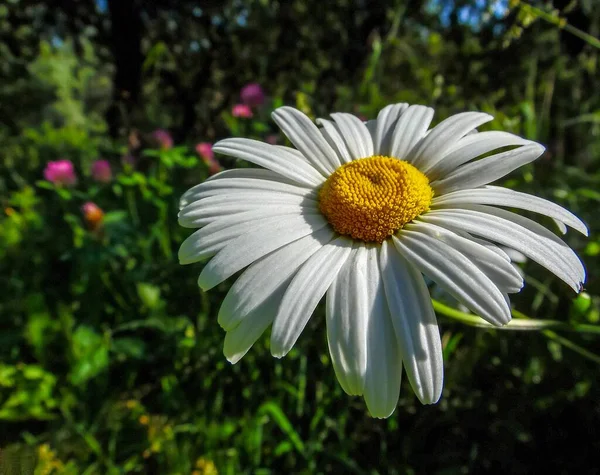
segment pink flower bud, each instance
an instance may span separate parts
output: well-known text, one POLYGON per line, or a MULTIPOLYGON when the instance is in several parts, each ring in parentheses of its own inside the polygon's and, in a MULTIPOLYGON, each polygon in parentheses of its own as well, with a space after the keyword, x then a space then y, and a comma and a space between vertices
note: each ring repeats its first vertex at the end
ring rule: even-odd
POLYGON ((156 129, 152 134, 153 139, 159 147, 163 150, 170 150, 173 146, 173 140, 170 133, 164 129, 156 129))
POLYGON ((91 171, 93 179, 98 182, 103 183, 109 183, 112 179, 112 173, 110 165, 107 160, 96 160, 92 165, 91 171))
POLYGON ((222 167, 218 161, 214 156, 214 152, 212 150, 212 144, 207 142, 203 142, 196 145, 196 151, 208 168, 209 174, 212 175, 222 171, 222 167))
POLYGON ((199 156, 205 159, 210 159, 214 158, 214 154, 212 150, 212 144, 207 142, 201 142, 196 145, 195 149, 199 156))
POLYGON ((252 111, 248 105, 244 104, 236 104, 232 109, 232 114, 234 117, 245 118, 251 118, 253 115, 252 111))
POLYGON ((82 207, 82 212, 86 223, 90 229, 95 231, 102 227, 104 215, 104 212, 95 203, 91 202, 86 202, 82 207))
POLYGON ((263 104, 265 100, 265 95, 261 87, 258 83, 250 83, 243 87, 240 94, 241 99, 244 104, 250 107, 257 107, 263 104))
POLYGON ((69 160, 64 159, 62 160, 48 162, 44 171, 44 178, 48 181, 57 185, 72 186, 77 182, 77 178, 74 169, 73 163, 69 160))

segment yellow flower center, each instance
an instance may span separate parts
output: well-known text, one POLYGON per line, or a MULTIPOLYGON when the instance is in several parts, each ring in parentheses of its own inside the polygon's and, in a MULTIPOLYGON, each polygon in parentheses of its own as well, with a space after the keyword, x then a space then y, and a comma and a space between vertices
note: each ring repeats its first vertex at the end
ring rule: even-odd
POLYGON ((327 180, 319 193, 319 208, 337 232, 367 242, 381 242, 428 209, 434 194, 427 177, 413 165, 405 161, 385 156, 372 156, 341 165, 327 180))

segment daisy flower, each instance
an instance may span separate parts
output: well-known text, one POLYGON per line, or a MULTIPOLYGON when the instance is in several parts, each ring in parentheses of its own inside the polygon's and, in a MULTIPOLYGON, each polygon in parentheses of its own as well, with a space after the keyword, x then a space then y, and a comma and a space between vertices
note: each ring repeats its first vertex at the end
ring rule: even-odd
POLYGON ((233 363, 238 362, 260 336, 272 324, 270 345, 273 356, 282 358, 293 347, 321 299, 326 296, 326 324, 329 349, 337 379, 347 394, 363 396, 371 416, 386 418, 396 409, 403 367, 416 396, 426 405, 439 401, 443 383, 443 362, 440 335, 424 275, 462 304, 494 325, 504 325, 512 318, 508 294, 519 292, 524 281, 501 246, 519 251, 579 291, 585 279, 584 267, 574 252, 551 231, 529 219, 496 206, 523 209, 551 217, 563 234, 567 225, 587 235, 587 228, 576 216, 556 204, 528 194, 488 184, 535 160, 544 152, 542 145, 502 131, 476 132, 476 128, 493 119, 480 111, 455 114, 430 129, 434 109, 420 105, 396 104, 385 107, 374 120, 365 123, 349 113, 333 113, 330 120, 319 119, 315 125, 305 114, 286 106, 273 111, 273 119, 296 148, 272 145, 244 138, 230 138, 214 144, 213 151, 250 162, 263 168, 226 170, 187 191, 182 197, 179 224, 198 229, 181 246, 178 257, 183 265, 210 258, 199 276, 199 286, 207 291, 245 268, 224 298, 217 320, 226 331, 223 354, 233 363))

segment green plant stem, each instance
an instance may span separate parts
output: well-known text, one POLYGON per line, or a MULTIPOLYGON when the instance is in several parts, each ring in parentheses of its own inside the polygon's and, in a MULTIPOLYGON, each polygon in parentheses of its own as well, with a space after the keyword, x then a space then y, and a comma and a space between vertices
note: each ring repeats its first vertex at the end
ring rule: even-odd
POLYGON ((501 327, 493 326, 477 316, 465 313, 448 306, 436 300, 432 299, 434 309, 438 313, 450 318, 471 326, 501 330, 506 330, 529 331, 540 330, 545 337, 558 343, 566 347, 597 364, 600 364, 600 357, 577 344, 549 329, 552 328, 584 333, 600 334, 600 326, 588 324, 574 324, 553 320, 541 320, 533 319, 522 313, 516 310, 512 310, 512 315, 516 318, 505 325, 501 327))
POLYGON ((542 333, 544 335, 548 338, 555 341, 560 344, 568 348, 586 358, 600 365, 600 356, 597 355, 574 343, 571 341, 557 334, 551 330, 543 330, 542 333))
POLYGON ((126 199, 130 214, 132 218, 133 222, 136 227, 139 225, 140 221, 135 198, 135 193, 133 189, 127 188, 125 192, 126 199))
MULTIPOLYGON (((584 357, 589 359, 595 363, 600 364, 600 356, 593 353, 571 341, 559 335, 553 331, 548 329, 542 331, 542 334, 549 339, 553 340, 579 354, 584 357)), ((528 319, 530 318, 523 313, 513 309, 512 314, 517 318, 528 319)), ((594 327, 594 325, 583 325, 589 327, 594 327)))
POLYGON ((526 11, 568 32, 578 37, 592 46, 600 49, 600 40, 593 36, 567 23, 566 19, 556 16, 541 9, 525 3, 520 3, 519 6, 526 11))
POLYGON ((584 324, 564 322, 555 320, 543 320, 533 319, 516 310, 512 310, 512 314, 516 319, 501 327, 497 327, 488 323, 480 317, 459 311, 440 302, 432 299, 434 308, 438 313, 471 326, 496 329, 501 330, 524 331, 553 329, 573 332, 584 333, 600 334, 600 325, 584 324))

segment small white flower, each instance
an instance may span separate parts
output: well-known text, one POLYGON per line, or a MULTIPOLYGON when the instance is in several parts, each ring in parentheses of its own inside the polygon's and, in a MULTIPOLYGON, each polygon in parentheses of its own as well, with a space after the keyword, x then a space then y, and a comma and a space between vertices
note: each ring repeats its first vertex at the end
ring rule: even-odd
POLYGON ((521 291, 523 279, 500 246, 505 246, 540 264, 578 291, 585 279, 584 267, 573 251, 553 233, 532 220, 494 206, 503 206, 536 212, 553 218, 563 234, 567 225, 587 235, 587 227, 569 211, 544 199, 488 184, 540 156, 545 149, 539 144, 502 131, 476 133, 476 128, 492 119, 487 113, 469 112, 454 115, 429 130, 434 110, 420 105, 394 104, 383 109, 375 120, 365 123, 349 113, 332 114, 332 121, 317 120, 318 127, 305 115, 289 106, 275 110, 273 118, 296 149, 240 138, 222 140, 213 146, 213 151, 251 162, 264 168, 227 170, 190 189, 181 199, 180 225, 199 229, 182 244, 179 253, 180 263, 187 264, 210 258, 199 277, 200 288, 209 289, 247 267, 228 292, 217 319, 226 332, 224 354, 235 364, 271 324, 271 354, 280 358, 291 350, 322 297, 326 295, 326 317, 329 348, 337 378, 347 394, 364 396, 369 412, 376 417, 388 417, 396 409, 403 366, 417 397, 425 404, 437 403, 443 386, 443 363, 440 336, 424 274, 475 313, 494 325, 504 325, 512 318, 507 294, 521 291))

